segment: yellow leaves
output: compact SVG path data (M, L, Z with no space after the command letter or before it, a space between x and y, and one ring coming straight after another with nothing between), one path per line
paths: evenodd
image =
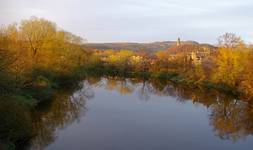
M135 54L134 53L133 51L126 50L122 50L118 52L117 55L122 58L127 58Z
M86 60L87 55L81 50L77 49L73 50L70 48L69 49L66 45L65 49L59 50L47 49L49 50L44 49L38 53L37 67L39 67L43 68L47 70L50 70L57 73L65 74L70 73L77 67L84 64Z
M8 67L10 71L19 76L19 75L21 76L22 74L26 74L31 71L33 65L33 61L31 53L27 50L21 50L23 51L18 50L17 52L16 50L14 56L11 56L15 58L14 60L16 60Z
M168 59L169 57L169 55L167 51L159 51L155 54L158 58L159 59Z
M239 90L243 92L248 99L252 99L253 97L253 77L252 79L253 75L253 64L252 66L253 60L253 53L251 52L252 53L248 53L247 57L246 61L247 60L244 67L245 69L243 70L242 77L239 87Z
M33 17L28 20L21 20L20 31L24 41L25 40L28 43L30 48L33 52L34 57L37 53L37 51L41 49L45 44L53 39L56 32L56 25L53 23L47 20L40 18Z
M251 99L253 96L253 81L250 79L246 80L245 80L240 83L240 89L245 95L248 99Z
M31 17L33 18L31 18L27 20L22 20L21 23L20 30L26 39L29 40L40 42L42 41L40 40L44 40L48 38L50 39L56 32L56 27L55 23L49 21L41 18Z
M81 45L78 45L83 41L80 37L68 32L61 30L57 31L57 26L53 22L40 18L33 17L27 20L22 20L18 29L16 24L12 24L6 27L2 27L0 31L0 48L6 49L14 54L12 57L14 61L8 68L8 70L17 75L32 73L33 68L41 68L63 73L70 72L74 68L85 63L86 54Z
M108 57L107 61L110 63L115 63L120 62L121 59L119 59L121 58L116 55L112 55L108 56Z
M8 26L7 29L7 35L10 40L13 41L17 42L18 38L18 33L17 24L12 24Z
M144 61L143 59L145 59L143 57L139 56L131 56L130 59L131 64L136 65L137 65Z
M77 36L69 32L62 30L58 31L57 31L56 35L56 39L63 42L67 42L69 43L79 45L83 43L81 42L85 41L79 36Z
M247 64L249 61L249 57L251 52L246 46L240 38L233 34L228 33L220 37L220 47L217 55L214 61L215 61L216 66L213 71L213 80L216 82L221 82L227 84L231 86L235 86L240 83L243 79L245 75L244 76L244 72L248 70Z
M33 51L34 55L35 56L41 49L45 50L46 49L50 49L54 48L63 49L70 45L78 45L82 44L83 40L82 38L71 33L66 31L62 30L57 31L57 27L56 24L50 21L40 18L33 17L27 20L22 20L21 23L19 31L22 36L22 40L25 40L25 43L27 43L29 48Z
M115 52L117 51L113 50L109 49L111 50L106 50L102 53L106 56L109 56L114 55L117 53Z
M229 48L220 48L217 56L215 62L217 66L213 71L214 71L214 75L213 79L217 82L222 82L227 84L233 86L237 83L240 77L242 72L245 68L245 64L247 60L248 53L247 51L237 50Z
M130 60L130 59L135 53L133 51L123 50L118 51L114 51L108 50L110 51L105 51L102 56L103 56L103 61L113 64L119 64L123 63L128 60Z

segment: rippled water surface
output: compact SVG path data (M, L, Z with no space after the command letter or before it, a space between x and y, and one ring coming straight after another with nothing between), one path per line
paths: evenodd
M220 149L227 150L249 150L253 148L253 109L252 104L247 103L219 93L215 91L210 91L198 89L192 89L176 85L163 81L147 81L135 79L109 78L91 78L81 82L82 88L75 91L58 91L53 101L44 105L36 112L34 116L40 116L35 118L34 127L37 133L31 142L29 149L64 150L169 150L167 149L180 150L198 149L209 150Z

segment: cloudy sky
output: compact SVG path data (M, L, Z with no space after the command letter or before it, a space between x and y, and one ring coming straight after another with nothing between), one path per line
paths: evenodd
M195 40L201 42L215 44L218 36L226 32L232 32L238 34L247 42L253 43L253 0L0 0L0 25L18 22L22 19L26 19L32 16L42 17L54 22L60 27L73 33L81 36L85 38L90 42L142 42L159 41L174 40L180 37L184 40Z

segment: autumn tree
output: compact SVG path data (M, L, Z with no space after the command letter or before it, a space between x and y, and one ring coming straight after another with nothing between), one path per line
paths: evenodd
M253 73L253 64L252 66L253 60L253 55L252 50L248 55L248 60L247 60L245 65L244 68L245 68L243 72L242 73L243 78L241 82L240 81L239 90L243 92L246 98L249 100L253 98L253 77L252 79Z
M246 63L248 59L248 51L244 45L240 37L237 37L236 35L227 33L219 38L220 47L214 61L216 66L213 71L213 78L215 82L224 83L230 86L235 86L239 84L242 78L242 74L245 68Z
M53 23L47 20L40 18L33 17L28 20L22 20L20 27L20 30L23 37L24 42L26 42L30 45L29 46L33 53L33 56L36 56L37 52L42 49L43 46L45 46L45 44L49 42L54 38L56 31L56 25Z
M225 34L221 36L218 38L218 42L220 47L229 48L235 48L241 45L242 43L243 45L243 43L242 39L238 36L232 33L225 33Z
M2 26L0 29L0 48L5 49L18 49L19 32L18 31L17 25L18 24L15 23L11 24L7 26Z

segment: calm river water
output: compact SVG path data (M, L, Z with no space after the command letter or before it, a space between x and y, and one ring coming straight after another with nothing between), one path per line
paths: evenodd
M40 107L35 113L34 128L37 132L28 149L65 150L170 150L212 150L216 149L229 150L252 150L253 146L253 105L219 93L215 91L209 91L198 89L191 89L169 83L165 81L146 81L135 79L109 78L91 78L81 82L81 89L74 91L61 90L57 92L53 101Z

